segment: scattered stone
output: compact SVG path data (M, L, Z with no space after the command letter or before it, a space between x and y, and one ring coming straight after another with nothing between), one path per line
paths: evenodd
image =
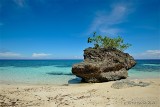
M117 82L113 83L111 87L117 89L125 88L132 87L136 86L145 87L150 85L150 83L142 82L143 81L136 82L128 80L122 80L118 81L115 81Z
M69 84L64 84L61 86L69 86Z

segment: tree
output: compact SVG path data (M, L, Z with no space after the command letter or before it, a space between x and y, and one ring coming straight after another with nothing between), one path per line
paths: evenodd
M96 35L96 32L94 32L93 37L89 37L88 39L88 43L93 43L94 44L94 48L115 48L120 50L123 51L132 45L127 43L125 45L124 42L123 38L122 38L119 36L115 38L106 37L108 36L103 37L100 35Z

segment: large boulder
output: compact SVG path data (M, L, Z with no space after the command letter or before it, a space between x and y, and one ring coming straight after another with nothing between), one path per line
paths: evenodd
M124 79L128 77L128 70L133 67L136 63L133 57L128 54L129 53L124 53L121 51L117 49L113 48L97 48L99 49L92 48L88 48L84 50L84 61L78 64L73 65L72 69L72 73L81 78L82 78L82 81L86 82L90 82L94 83L99 82L104 82L111 81L115 80Z

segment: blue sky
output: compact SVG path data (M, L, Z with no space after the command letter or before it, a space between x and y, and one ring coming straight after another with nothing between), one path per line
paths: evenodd
M133 56L137 59L142 58L140 59L160 58L160 0L0 0L0 59L10 59L14 58L19 59L44 59L48 58L55 59L76 59L83 58L83 50L88 47L92 46L91 44L87 44L87 38L92 35L94 31L102 35L107 35L111 37L115 37L119 35L124 38L124 42L132 44L130 48L125 51Z

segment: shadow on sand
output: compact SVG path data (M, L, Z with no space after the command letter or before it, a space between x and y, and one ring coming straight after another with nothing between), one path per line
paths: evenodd
M68 81L68 84L77 84L82 83L81 80L81 78L77 77Z

